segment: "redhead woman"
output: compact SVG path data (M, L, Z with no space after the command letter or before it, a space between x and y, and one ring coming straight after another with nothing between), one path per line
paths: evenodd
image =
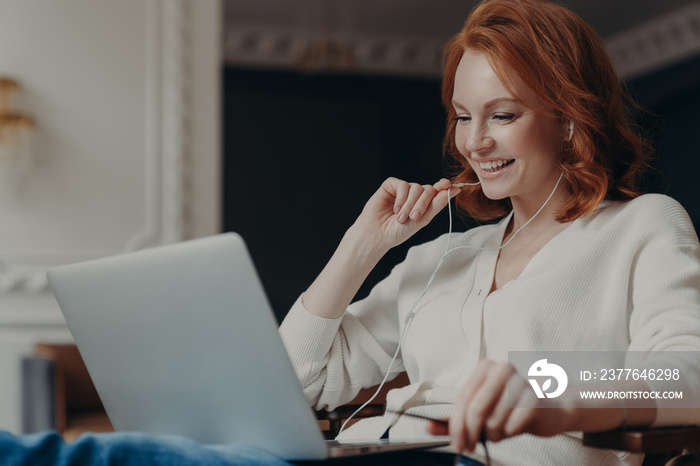
M449 434L456 451L474 452L481 437L490 442L489 451L496 464L641 464L640 456L585 448L576 433L632 426L692 424L700 422L700 409L674 409L664 399L632 404L613 399L587 405L568 392L544 408L536 403L514 406L507 393L532 394L530 383L508 363L509 351L700 351L700 259L697 236L685 211L676 201L661 195L641 195L636 185L651 152L628 116L626 95L596 32L576 15L555 3L533 0L495 0L482 2L472 13L462 31L447 44L442 96L448 115L445 151L460 166L455 178L424 186L389 178L371 198L316 281L300 297L281 326L281 333L308 399L316 409L332 409L352 399L358 391L406 370L411 385L388 393L386 416L360 421L341 434L341 438L413 438L425 436L425 422L396 412L450 420L447 428L435 422L427 426L430 434ZM429 222L456 194L456 206L475 219L500 221L414 247L400 265L363 300L350 304L360 284L388 249L404 241ZM598 389L629 393L682 389L685 400L699 400L700 358L691 358L682 381L614 380L591 385Z
M406 372L411 384L388 393L386 415L361 420L340 434L342 439L419 438L448 434L460 464L483 464L482 440L494 465L640 465L642 456L583 447L579 433L637 426L656 426L700 423L700 356L685 359L679 379L617 378L592 382L591 388L622 393L682 391L686 409L678 409L667 399L646 399L640 404L612 398L584 404L572 390L542 402L527 374L509 362L509 352L660 352L697 355L700 348L700 244L688 216L678 203L664 195L642 195L637 186L651 152L627 113L629 102L600 40L591 27L567 9L544 0L488 0L477 5L462 30L446 45L442 98L448 114L445 153L458 167L452 177L426 186L392 178L384 181L344 236L326 267L294 304L279 330L308 401L316 409L332 409L353 399L359 390ZM7 464L241 464L290 464L264 453L234 447L210 449L186 440L123 434L84 437L74 444L63 444L55 434L22 437L0 436L0 463ZM364 299L351 303L362 282L387 250L407 240L447 206L452 197L460 212L489 223L460 234L448 234L411 249L405 259ZM430 451L356 460L356 464L453 464L454 455ZM412 415L449 421L441 423L418 419ZM537 389L551 394L546 382ZM335 464L355 464L350 459Z

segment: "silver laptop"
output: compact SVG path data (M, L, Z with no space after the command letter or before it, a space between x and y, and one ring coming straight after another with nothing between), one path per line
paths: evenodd
M288 459L318 459L401 449L424 448L448 444L444 437L435 442L409 443L375 442L340 444L324 441L314 415L305 398L279 336L276 321L242 238L234 232L87 262L53 268L47 272L50 284L115 430L186 436L204 444L237 444L255 447Z

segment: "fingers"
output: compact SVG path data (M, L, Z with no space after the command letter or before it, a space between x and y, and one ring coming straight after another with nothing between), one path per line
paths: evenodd
M499 399L485 425L485 430L486 438L492 441L499 441L513 435L512 426L513 414L519 410L512 409L515 405L514 401L524 394L527 385L523 379L519 377L511 366L504 395Z
M408 198L411 184L399 180L395 180L396 184L395 189L396 191L393 210L396 215L398 215L399 223L405 223L406 219L400 214L402 214L401 210ZM405 211L403 214L405 215Z
M414 183L410 183L394 178L388 178L367 202L356 222L361 230L369 233L369 238L377 243L377 246L387 250L402 243L430 222L438 212L448 204L448 193L455 195L459 192L459 188L451 188L451 183L445 179L439 181L433 185L421 185Z
M427 432L433 435L438 436L442 436L449 435L449 429L448 424L446 418L441 422L433 421L429 421L426 427Z
M571 417L570 411L568 412L561 399L550 399L544 400L535 398L533 391L525 389L518 394L515 407L503 426L503 431L505 436L510 437L524 433L529 433L542 436L551 436L566 431L566 419Z
M434 185L420 185L416 183L410 183L396 179L389 179L387 182L389 187L395 191L395 196L393 210L397 217L397 221L402 224L406 223L410 220L418 222L422 219L429 221L448 203L447 194L441 194L450 188L450 194L455 195L459 192L459 188L452 188L450 182L443 178Z
M453 447L459 451L473 451L482 436L491 441L497 441L525 433L544 436L552 436L565 431L567 427L565 406L557 400L543 400L536 398L527 381L520 376L511 365L484 360L480 362L455 402L449 424L449 433ZM432 422L427 431L436 435L445 435L445 429Z
M473 451L478 443L483 432L488 433L487 421L491 422L491 431L501 438L503 429L502 421L506 420L511 409L507 403L506 387L512 368L506 364L498 364L485 360L479 364L455 402L452 415L450 420L449 431L452 441L452 445L459 451Z
M503 436L508 437L520 434L526 432L527 428L535 421L539 410L550 409L548 408L538 408L532 405L528 406L529 393L522 392L518 398L517 405L519 409L513 409L511 415L504 419L501 427Z
M485 382L488 374L488 361L481 361L455 401L451 418L449 424L449 434L451 438L452 446L458 451L473 451L469 429L479 431L471 434L479 435L481 430L478 420L481 414L475 411L483 407L481 407L472 402L474 396ZM468 422L468 418L472 420L470 428L467 426Z

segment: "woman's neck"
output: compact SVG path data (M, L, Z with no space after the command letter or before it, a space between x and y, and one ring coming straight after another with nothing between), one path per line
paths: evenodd
M564 180L560 179L552 189L543 195L529 197L525 196L511 197L511 203L513 207L513 217L511 223L511 231L516 231L528 222L529 229L537 229L554 225L560 223L557 219L566 203L569 201L570 197L568 186Z

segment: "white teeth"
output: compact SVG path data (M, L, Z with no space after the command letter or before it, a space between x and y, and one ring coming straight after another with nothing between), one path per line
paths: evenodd
M498 169L499 168L510 163L510 160L504 160L502 159L497 161L493 161L479 162L479 167L480 165L481 169L488 170Z

